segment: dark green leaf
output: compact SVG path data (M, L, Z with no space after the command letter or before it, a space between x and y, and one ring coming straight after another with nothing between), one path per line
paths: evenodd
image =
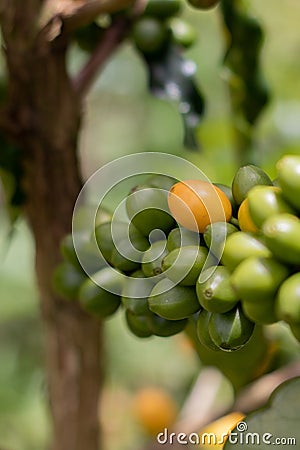
M181 49L175 45L170 44L163 49L159 54L143 55L148 68L149 76L149 88L155 96L168 100L176 102L183 121L185 133L184 142L187 148L194 150L199 148L195 133L204 112L204 100L202 94L197 86L194 78L196 70L196 66L193 61L185 59L182 54Z
M289 447L299 448L300 442L300 430L299 426L300 414L300 376L284 383L274 391L267 406L259 410L248 415L243 422L245 430L241 432L241 424L236 427L232 432L225 446L225 450L243 450L245 447L250 448L258 448L261 450L266 450L274 447L280 449Z

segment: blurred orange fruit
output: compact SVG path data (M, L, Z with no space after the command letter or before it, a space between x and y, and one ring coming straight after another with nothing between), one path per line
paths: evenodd
M178 409L176 402L173 399L165 390L157 387L145 387L137 392L133 400L133 413L137 420L147 434L155 436L166 428L170 428L174 423L177 415Z

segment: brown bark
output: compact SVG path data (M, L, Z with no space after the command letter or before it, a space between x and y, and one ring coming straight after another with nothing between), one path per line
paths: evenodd
M67 302L58 297L53 291L51 283L52 271L60 260L59 241L70 230L73 206L81 187L81 181L77 158L77 139L80 122L80 105L65 68L65 57L67 46L67 38L62 36L50 43L35 34L38 12L42 0L2 0L1 7L2 30L6 46L6 57L10 83L9 90L10 100L6 113L15 141L19 144L24 172L23 185L26 197L25 212L36 243L36 270L41 302L41 309L46 331L45 344L49 397L53 420L53 450L98 450L98 400L101 382L101 353L100 324L81 310L76 302Z

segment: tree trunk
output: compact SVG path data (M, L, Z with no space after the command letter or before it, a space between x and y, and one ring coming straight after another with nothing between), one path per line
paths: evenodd
M36 271L41 301L41 309L46 331L45 338L46 363L50 403L53 420L53 450L98 450L98 401L101 382L101 328L99 322L82 311L76 302L66 302L53 292L51 281L53 270L60 260L59 243L62 237L71 230L72 209L82 184L77 159L77 141L80 122L80 104L70 82L66 69L67 38L61 35L54 43L33 37L36 27L36 20L41 0L3 0L1 4L2 30L6 47L6 58L10 84L7 117L14 132L14 138L20 147L23 170L23 187L26 198L24 208L36 245Z

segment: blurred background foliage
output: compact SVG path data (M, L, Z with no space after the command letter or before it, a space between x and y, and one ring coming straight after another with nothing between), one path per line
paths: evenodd
M174 105L152 97L147 91L147 74L142 61L129 42L125 43L110 61L96 81L86 100L84 122L80 139L81 156L84 178L88 177L100 166L122 155L144 151L165 152L179 155L196 164L215 182L230 183L236 166L228 97L222 64L225 45L218 9L208 12L199 12L186 7L184 17L197 29L198 43L185 53L197 63L197 80L206 99L207 107L205 116L199 127L197 134L201 148L200 152L191 152L183 148L183 130L181 121ZM34 278L34 252L32 239L25 223L19 220L11 239L7 241L8 221L0 201L0 445L7 450L44 450L51 431L47 414L47 393L43 372L42 337L37 294ZM145 437L130 412L132 397L137 389L149 384L165 387L180 405L199 371L199 362L187 341L181 335L170 339L155 338L140 340L129 334L119 314L105 323L106 345L106 379L103 400L105 411L99 411L99 419L103 422L107 439L107 449L122 450L135 448ZM274 175L274 163L282 153L299 151L300 129L300 60L297 56L300 50L300 5L298 0L249 0L251 9L261 22L265 31L265 40L262 55L263 72L271 90L272 98L261 118L255 134L257 160L270 175ZM70 71L75 72L87 56L74 45L69 52Z

